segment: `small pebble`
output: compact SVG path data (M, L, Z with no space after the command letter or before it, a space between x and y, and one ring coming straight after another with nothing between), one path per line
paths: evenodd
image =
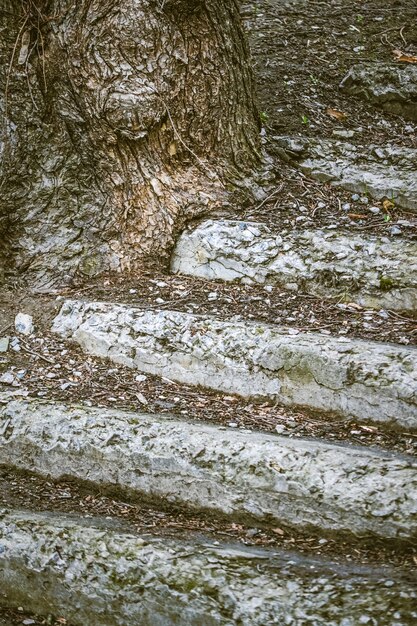
M230 428L236 428L238 427L238 423L234 422L229 422L228 425Z
M332 134L337 137L348 139L353 137L355 133L351 130L335 129L337 130L333 130Z
M13 337L10 343L12 350L16 352L20 352L21 350L21 348L19 340L17 337Z
M15 382L15 378L13 374L11 372L7 372L0 376L0 383L2 383L11 385Z
M9 348L9 341L10 343L9 337L3 337L5 338L0 338L0 352L7 352Z
M207 297L209 301L214 301L218 299L218 295L217 292L210 292Z
M33 319L31 315L19 312L16 316L14 321L16 331L24 335L29 335L33 333L34 328L33 323Z
M284 425L280 424L277 424L275 428L276 432L279 434L280 434L284 433L286 429Z
M394 236L403 234L402 233L402 230L397 226L392 226L390 229L390 234Z
M352 194L351 199L356 202L359 201L360 197L359 194Z
M349 203L345 203L342 205L342 209L345 211L349 211L351 208L351 204Z
M373 214L378 214L382 211L381 210L379 207L373 206L369 208L369 211Z
M293 291L298 291L298 285L295 283L287 283L286 287L287 287L288 290Z

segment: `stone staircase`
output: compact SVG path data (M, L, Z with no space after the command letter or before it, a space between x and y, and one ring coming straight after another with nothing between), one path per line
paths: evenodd
M246 538L261 532L300 533L317 547L332 541L336 552L319 558L307 549L299 553L274 545L244 546L239 541L181 531L169 538L157 529L150 533L122 523L118 515L86 515L75 509L64 514L46 500L27 506L4 507L1 514L0 575L4 603L41 615L63 616L70 624L301 624L411 624L415 618L415 583L404 565L412 558L417 516L417 464L415 457L387 449L267 433L263 431L204 423L196 413L186 417L95 406L91 401L76 404L38 397L14 387L1 393L0 460L13 486L22 476L36 475L59 486L64 481L85 485L89 495L109 491L117 501L152 503L163 516L168 507L243 527ZM151 375L167 378L174 384L202 387L259 402L275 403L304 412L304 421L310 420L308 409L318 410L323 421L356 420L364 427L411 435L416 432L417 353L415 348L262 323L123 304L75 299L64 301L52 322L51 332L69 345L77 343L85 354L140 372L139 379ZM285 285L286 250L280 255L281 238L275 239L257 224L212 221L182 235L173 256L172 271L185 271L210 278L244 280ZM335 261L334 270L361 299L371 290L374 306L386 296L375 278L377 267L366 256L360 265L360 251L382 244L373 238L358 246L345 246L348 256ZM387 245L382 272L400 276L401 242ZM360 553L373 542L383 554L395 554L396 563L373 552L366 565L351 560L350 551ZM318 245L317 279L331 266L332 255ZM304 267L293 264L294 281L300 281ZM352 267L362 281L348 283ZM244 235L241 244L235 230ZM405 289L414 289L410 280Z
M207 626L222 625L408 626L416 622L417 463L413 448L417 434L417 351L412 328L417 309L417 249L414 237L362 232L323 224L283 231L278 220L257 221L229 215L193 224L179 236L171 260L170 274L121 287L109 285L42 300L48 322L35 318L34 334L23 337L17 333L8 352L0 354L0 611L0 625L41 624L76 626ZM417 207L416 149L409 147L359 147L336 139L277 135L273 140L275 154L310 177L338 188L387 201L413 214ZM407 68L405 82L391 66L376 73L366 64L353 67L343 82L342 91L414 121L416 76ZM282 309L303 299L314 312L324 303L324 318L335 311L342 317L327 326L310 321L304 309L282 315ZM103 391L75 395L84 378L102 382ZM362 321L345 330L343 315L357 315ZM367 321L376 319L381 330L368 336ZM278 4L269 0L263 4L275 12ZM385 89L388 76L394 88Z

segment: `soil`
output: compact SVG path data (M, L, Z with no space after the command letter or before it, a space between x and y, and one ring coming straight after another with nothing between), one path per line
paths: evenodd
M352 66L361 62L389 63L394 61L393 50L398 49L411 55L417 54L417 4L415 0L279 0L258 0L245 3L242 10L251 46L262 122L265 129L265 149L274 156L274 134L335 139L335 132L349 130L355 133L347 142L360 146L392 144L402 147L417 148L417 124L386 113L364 100L348 95L339 89L339 84ZM417 220L416 215L393 206L388 212L381 203L362 196L357 200L351 198L353 194L310 179L295 168L275 159L269 173L268 188L273 197L254 204L249 201L234 216L266 222L274 230L321 227L342 228L348 231L396 237L390 232L394 224L401 229L403 237L417 237ZM346 115L342 122L327 114L328 107ZM368 210L376 206L382 210L377 216ZM350 204L350 210L342 209L345 204Z
M257 0L244 3L243 14L250 41L262 118L270 134L299 134L305 136L334 137L333 130L353 130L355 134L352 141L364 144L389 142L399 145L417 148L417 126L397 116L389 115L363 100L350 96L339 89L339 84L353 65L363 62L395 63L394 49L398 49L411 55L417 54L417 6L415 0ZM327 107L343 113L347 116L342 122L326 113Z
M73 626L63 617L56 617L52 615L45 616L41 616L30 613L23 610L23 606L16 609L9 609L4 607L0 607L0 626L15 626L19 625L26 626L32 625L33 626ZM1 591L0 593L0 603L1 601Z

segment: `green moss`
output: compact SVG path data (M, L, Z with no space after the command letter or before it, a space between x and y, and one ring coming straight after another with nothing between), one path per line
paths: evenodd
M388 291L394 288L395 287L395 283L393 279L387 276L382 276L380 279L380 289L383 291Z

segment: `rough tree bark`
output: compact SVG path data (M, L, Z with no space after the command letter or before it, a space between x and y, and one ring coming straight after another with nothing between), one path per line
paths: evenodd
M240 25L239 0L8 0L0 0L0 118L1 126L0 163L0 238L8 271L23 272L37 288L47 289L69 281L75 276L93 276L109 270L137 270L147 256L164 254L171 244L174 231L187 219L204 213L224 202L235 184L244 184L258 160L258 125L247 45Z

